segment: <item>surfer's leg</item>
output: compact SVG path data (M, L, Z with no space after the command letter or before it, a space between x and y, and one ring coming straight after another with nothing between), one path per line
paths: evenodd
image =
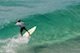
M24 26L24 30L29 31L25 28Z
M22 37L22 32L24 28L23 27L20 29L20 33Z
M28 33L30 36L30 34L26 28L24 26L24 31L25 29Z

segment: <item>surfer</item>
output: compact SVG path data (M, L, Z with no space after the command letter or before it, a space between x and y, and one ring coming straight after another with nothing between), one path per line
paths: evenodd
M21 20L18 20L16 23L16 25L20 27L20 35L22 36L23 29L24 31L25 29L28 33L30 36L30 34L26 28L25 27L24 21L23 23Z

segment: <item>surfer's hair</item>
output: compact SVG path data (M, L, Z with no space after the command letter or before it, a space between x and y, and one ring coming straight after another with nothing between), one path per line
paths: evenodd
M19 22L21 22L21 20L16 21Z

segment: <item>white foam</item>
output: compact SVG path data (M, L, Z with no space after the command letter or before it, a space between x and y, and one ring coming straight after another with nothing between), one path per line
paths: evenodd
M5 40L0 40L0 43L5 44L1 46L0 49L0 53L17 53L16 50L21 44L27 44L28 43L30 38L21 37L17 38L16 38L12 37L14 38L9 38Z

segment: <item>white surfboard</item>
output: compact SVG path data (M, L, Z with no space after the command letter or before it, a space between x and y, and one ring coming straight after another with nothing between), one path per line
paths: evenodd
M23 35L23 37L19 37L16 39L17 38L12 38L12 40L11 41L16 43L20 43L18 44L23 43L28 43L30 38L29 34L28 34L29 31L30 35L34 33L33 32L36 30L36 26L35 26L33 27L32 28L28 30L28 32L25 32Z
M31 29L29 29L27 33L26 31L23 35L23 37L29 37L29 36L28 32L30 33L30 35L36 30L36 26L32 27Z

